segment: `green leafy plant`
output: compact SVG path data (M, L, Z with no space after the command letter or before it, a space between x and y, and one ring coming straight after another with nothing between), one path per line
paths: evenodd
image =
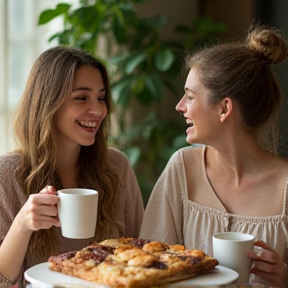
M142 18L137 15L135 7L138 4L149 0L81 0L79 6L75 7L67 3L60 3L53 9L49 9L42 12L39 17L38 25L44 25L56 17L63 17L63 29L50 37L49 42L56 39L58 43L78 47L91 53L106 62L111 78L113 99L116 107L114 115L115 132L111 133L110 142L126 153L135 169L145 202L147 201L153 186L173 152L186 145L184 121L178 122L163 116L159 111L167 93L179 96L183 92L182 84L178 79L184 52L195 48L210 39L211 35L215 36L225 31L225 27L206 18L196 19L190 26L180 25L175 28L175 32L182 37L181 41L161 38L161 30L169 21L162 15L158 15L148 18ZM135 111L135 103L142 109Z

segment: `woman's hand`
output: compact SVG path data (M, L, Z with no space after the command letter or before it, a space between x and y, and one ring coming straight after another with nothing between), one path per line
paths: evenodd
M262 241L255 241L254 246L260 247L264 250L252 251L247 252L247 256L254 262L253 268L251 269L251 273L261 277L267 281L274 287L287 287L286 279L287 275L287 267L280 256L268 245Z
M23 230L23 228L27 231L36 231L42 229L48 229L54 226L60 227L60 222L57 216L58 212L57 211L57 207L56 205L58 201L58 197L56 195L56 189L52 186L46 186L46 187L39 192L40 193L30 195L28 199L19 212L17 216L19 223Z

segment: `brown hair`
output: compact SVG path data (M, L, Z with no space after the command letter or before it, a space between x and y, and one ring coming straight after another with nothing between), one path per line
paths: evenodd
M199 68L201 81L210 91L210 104L216 104L226 97L229 97L237 102L241 113L244 126L248 131L255 133L260 146L275 153L278 145L277 121L282 98L280 88L275 74L270 64L279 64L285 61L287 57L287 44L281 37L278 31L272 28L258 25L255 25L249 29L247 38L244 42L234 43L220 44L213 47L205 48L192 55L187 58L187 65L190 69L195 66ZM264 130L268 133L263 134Z
M17 175L20 184L27 197L32 194L37 193L47 184L55 186L57 190L63 187L56 165L57 149L55 134L52 120L55 113L71 93L74 75L79 66L87 65L100 70L106 91L107 116L103 121L96 135L94 144L90 146L82 146L78 162L79 168L77 178L78 183L82 187L95 189L99 191L99 212L97 222L97 232L95 237L108 237L110 227L116 226L121 234L121 228L117 226L116 212L117 202L116 187L119 183L117 175L111 170L107 162L107 140L109 128L109 116L111 112L111 90L106 68L101 62L85 52L71 47L59 46L48 50L41 54L33 66L25 89L16 111L15 128L15 140L18 145L17 151L22 156ZM54 238L54 227L51 229L38 231L33 233L29 246L30 252L46 257L57 251L57 244Z

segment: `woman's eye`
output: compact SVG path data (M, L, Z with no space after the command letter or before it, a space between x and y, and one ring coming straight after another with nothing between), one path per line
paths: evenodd
M193 100L193 97L190 95L186 94L186 98L189 100Z
M99 102L100 101L104 101L103 100L105 101L106 99L106 95L105 94L103 95L98 97Z
M79 96L74 99L79 100L86 100L89 98L85 96Z

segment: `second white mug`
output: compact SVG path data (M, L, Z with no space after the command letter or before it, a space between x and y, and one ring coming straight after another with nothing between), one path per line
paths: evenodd
M253 235L237 232L224 232L222 233L217 233L213 235L212 243L213 245L213 257L217 259L220 265L231 269L235 271L239 274L238 282L248 282L250 274L251 266L251 260L247 256L247 251L252 251L253 249L255 239Z

